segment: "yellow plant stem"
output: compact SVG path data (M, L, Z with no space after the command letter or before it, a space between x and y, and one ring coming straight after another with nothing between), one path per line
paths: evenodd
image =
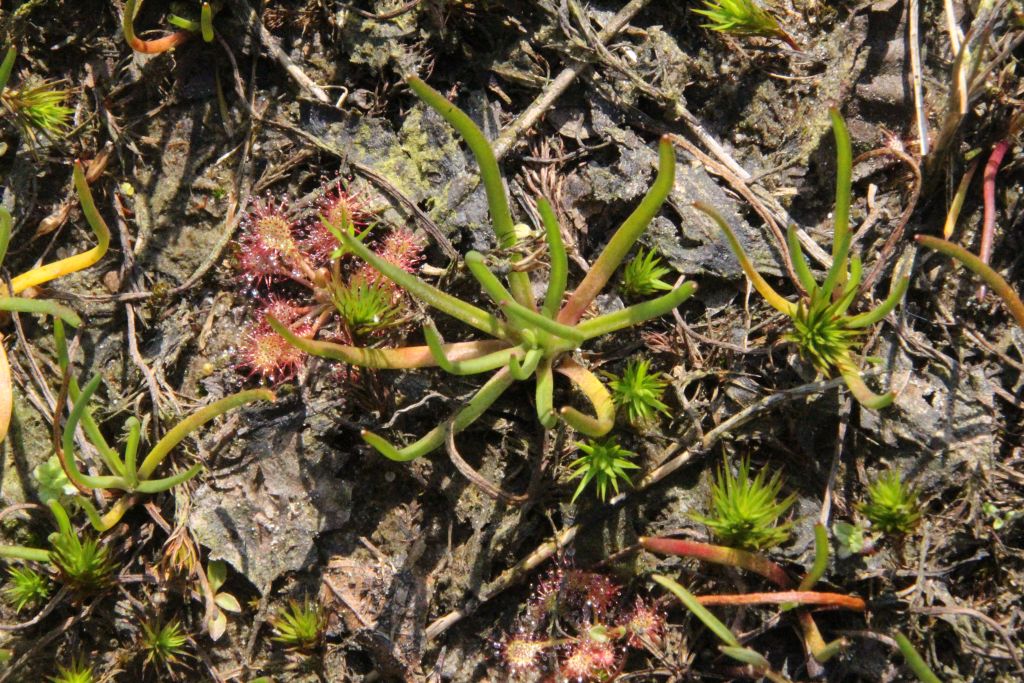
M98 212L86 180L84 170L80 162L76 162L73 175L75 188L85 216L97 238L97 245L89 250L61 260L35 268L12 279L10 294L16 295L28 289L68 274L82 270L98 262L106 253L110 240L110 231Z
M13 397L10 367L6 353L2 343L2 336L0 336L0 443L4 440L8 432L12 415L13 401Z
M168 432L164 436L152 449L146 457L138 470L139 480L147 480L155 469L172 449L188 435L206 423L232 409L253 401L268 401L272 402L276 400L274 393L264 388L239 392L219 400L202 408L183 420Z
M92 526L100 533L107 531L117 524L128 510L137 502L138 498L133 495L125 495L117 500L115 504L101 516L89 500L83 496L78 497L79 504L83 507Z
M1019 325L1024 329L1024 303L1010 284L1000 275L978 257L956 244L933 236L925 235L918 235L914 238L921 245L940 252L958 261L981 278L1003 301L1011 314Z
M710 205L702 202L694 202L693 207L708 215L718 226L725 236L740 263L742 269L753 286L772 307L793 318L797 309L797 304L790 302L773 289L755 268L753 264L740 244L734 232L718 211Z
M554 369L570 379L584 394L593 405L596 416L589 416L569 406L562 407L559 411L561 418L579 432L595 438L606 435L614 426L615 409L614 402L608 390L594 374L567 357Z

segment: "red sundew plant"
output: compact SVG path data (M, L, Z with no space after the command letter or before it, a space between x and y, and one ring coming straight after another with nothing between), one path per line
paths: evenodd
M266 323L268 317L280 322L291 333L307 339L320 338L348 343L364 341L404 322L408 300L402 290L341 248L338 231L367 244L372 251L405 271L412 272L422 260L422 247L413 232L399 227L373 236L374 242L368 240L373 213L365 196L336 186L324 191L314 208L315 215L295 218L287 200L266 197L257 199L241 223L241 235L237 243L238 265L247 287L246 295L259 302L251 317L255 320L237 348L237 368L274 384L297 376L307 354L286 341Z
M303 257L303 251L295 234L295 226L285 212L286 202L276 202L269 198L255 200L253 208L241 221L242 236L239 242L239 265L246 278L259 284L286 277L313 276L312 268L303 274L301 266L309 265ZM302 284L308 284L310 280L304 280Z
M348 188L339 183L336 187L325 192L323 197L318 202L319 212L323 219L322 224L339 226L348 225L353 227L357 233L361 232L369 225L374 213L370 208L367 196L360 192L350 192Z
M656 647L660 644L665 625L664 615L652 604L637 596L631 606L622 598L622 588L607 576L594 572L556 567L538 582L513 630L498 643L499 656L513 674L549 674L560 680L585 681L613 679L624 668L629 647L635 649Z
M259 325L247 334L238 351L239 367L249 369L249 377L259 376L271 382L279 382L286 381L294 377L302 366L305 355L287 343L282 337L265 325Z

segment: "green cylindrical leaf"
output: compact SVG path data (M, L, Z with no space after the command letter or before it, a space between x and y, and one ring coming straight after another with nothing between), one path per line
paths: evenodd
M180 422L165 435L153 448L146 457L138 471L140 480L147 481L156 468L175 446L179 444L186 436L218 416L247 403L255 401L276 401L274 393L266 389L255 389L237 393L219 400L202 408Z
M558 315L558 322L572 325L578 321L612 276L633 245L649 224L671 192L675 176L675 152L670 139L666 136L659 142L659 166L655 180L645 197L615 233L584 279L576 289Z
M726 645L735 648L741 648L739 641L729 628L702 605L698 601L692 594L671 578L654 573L652 579L673 593L684 605L688 609Z

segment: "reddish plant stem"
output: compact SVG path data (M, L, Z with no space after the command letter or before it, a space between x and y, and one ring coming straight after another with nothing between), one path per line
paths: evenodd
M641 537L639 542L645 549L656 553L677 555L740 568L759 574L783 589L791 589L795 583L780 566L764 557L751 553L726 547L680 539ZM818 656L826 650L827 646L810 613L803 609L797 609L795 612L804 636L805 646L811 659L807 660L809 665L816 665Z
M713 563L741 568L759 574L783 589L791 588L794 583L787 573L777 564L757 554L727 547L682 539L642 537L639 544L651 552L689 557Z
M192 36L191 32L182 30L158 39L146 40L134 37L128 41L133 50L146 54L156 54L168 51L186 42Z
M858 597L835 593L808 591L784 591L769 593L727 594L718 595L698 596L698 601L705 606L740 605L779 604L790 602L806 605L821 605L863 611L867 608L864 600Z
M989 264L993 246L995 219L995 201L996 177L1000 166L1005 155L1009 148L1010 140L1006 138L996 143L986 164L983 177L983 222L981 232L981 241L979 249L979 257L984 264ZM983 298L986 290L985 285L981 284L978 290L978 296L979 300Z

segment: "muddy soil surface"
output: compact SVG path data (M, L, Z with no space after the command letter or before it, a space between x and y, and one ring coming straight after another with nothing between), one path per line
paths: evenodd
M68 375L61 372L50 317L9 314L2 331L13 378L13 420L1 454L4 543L46 548L53 520L41 501L40 475L68 418L68 381L103 377L91 409L109 443L123 449L131 415L142 421L143 449L205 405L262 385L277 399L249 403L194 431L161 466L162 477L201 461L204 471L181 486L136 498L113 527L98 535L74 495L63 498L76 528L101 540L118 566L112 582L96 591L61 590L62 578L48 562L31 564L53 583L49 597L24 610L4 601L0 681L38 681L77 661L89 663L97 681L600 680L916 680L894 638L902 632L941 680L1007 681L1024 679L1021 590L1024 583L1024 455L1020 436L1024 338L1002 301L947 257L915 246L914 234L941 234L962 189L951 239L976 252L984 230L986 188L992 186L993 265L1012 285L1021 283L1021 14L1019 2L767 2L792 41L708 30L696 2L536 0L226 0L214 3L212 41L201 37L199 3L145 0L134 19L140 52L125 40L122 0L12 0L0 6L0 44L19 48L8 91L33 80L59 79L73 113L65 131L30 141L6 108L0 121L0 199L14 217L5 277L87 250L95 241L72 186L72 164L81 159L113 240L100 262L22 294L58 301L80 313ZM538 423L533 379L516 383L449 446L408 462L390 461L359 437L364 429L410 444L464 407L486 380L436 369L368 369L275 348L269 367L253 348L269 301L318 311L306 332L325 342L385 347L421 345L428 315L448 343L483 335L401 293L390 325L348 326L302 273L253 274L251 233L261 216L284 216L294 238L310 249L331 199L356 197L370 245L407 235L420 251L408 270L474 305L495 310L461 261L473 249L504 265L476 162L457 133L406 86L416 74L466 112L497 146L513 219L523 225L538 300L547 289L550 262L535 198L550 200L568 253L570 293L654 183L663 135L678 162L669 195L634 248L656 252L670 273L698 283L698 291L671 314L590 341L573 357L606 384L639 357L665 378L664 410L635 425L620 411L612 436L636 466L604 502L572 476L584 437L559 420L548 430ZM866 279L851 312L871 310L904 275L910 287L895 310L856 339L853 350L871 391L896 393L891 407L867 408L787 340L790 323L750 286L720 230L694 203L715 206L770 284L794 302L800 290L784 234L795 223L816 276L831 265L837 162L830 107L845 118L854 152L851 225ZM815 591L862 600L859 608L728 604L711 609L761 661L744 664L723 654L720 639L651 576L668 575L698 596L762 594L782 588L746 568L644 551L641 537L670 536L699 544L721 542L707 523L717 469L780 472L781 497L792 496L785 543L761 551L797 584L815 562L815 523L824 522L831 552ZM889 471L917 492L921 518L901 534L865 526L870 484ZM305 648L287 640L281 614L311 604L323 624ZM598 316L638 303L624 288L620 268L586 314ZM147 645L147 629L176 623L187 639L165 657ZM105 474L97 448L80 432L74 456L92 474ZM807 618L838 651L823 663L808 654ZM333 240L316 258L350 276L358 266ZM554 403L590 409L585 396L560 377ZM128 496L71 489L105 513ZM624 626L644 608L653 620L644 634ZM995 176L985 168L1000 143L1007 150ZM153 48L176 30L185 32L173 51ZM193 32L168 23L174 13L195 21Z

